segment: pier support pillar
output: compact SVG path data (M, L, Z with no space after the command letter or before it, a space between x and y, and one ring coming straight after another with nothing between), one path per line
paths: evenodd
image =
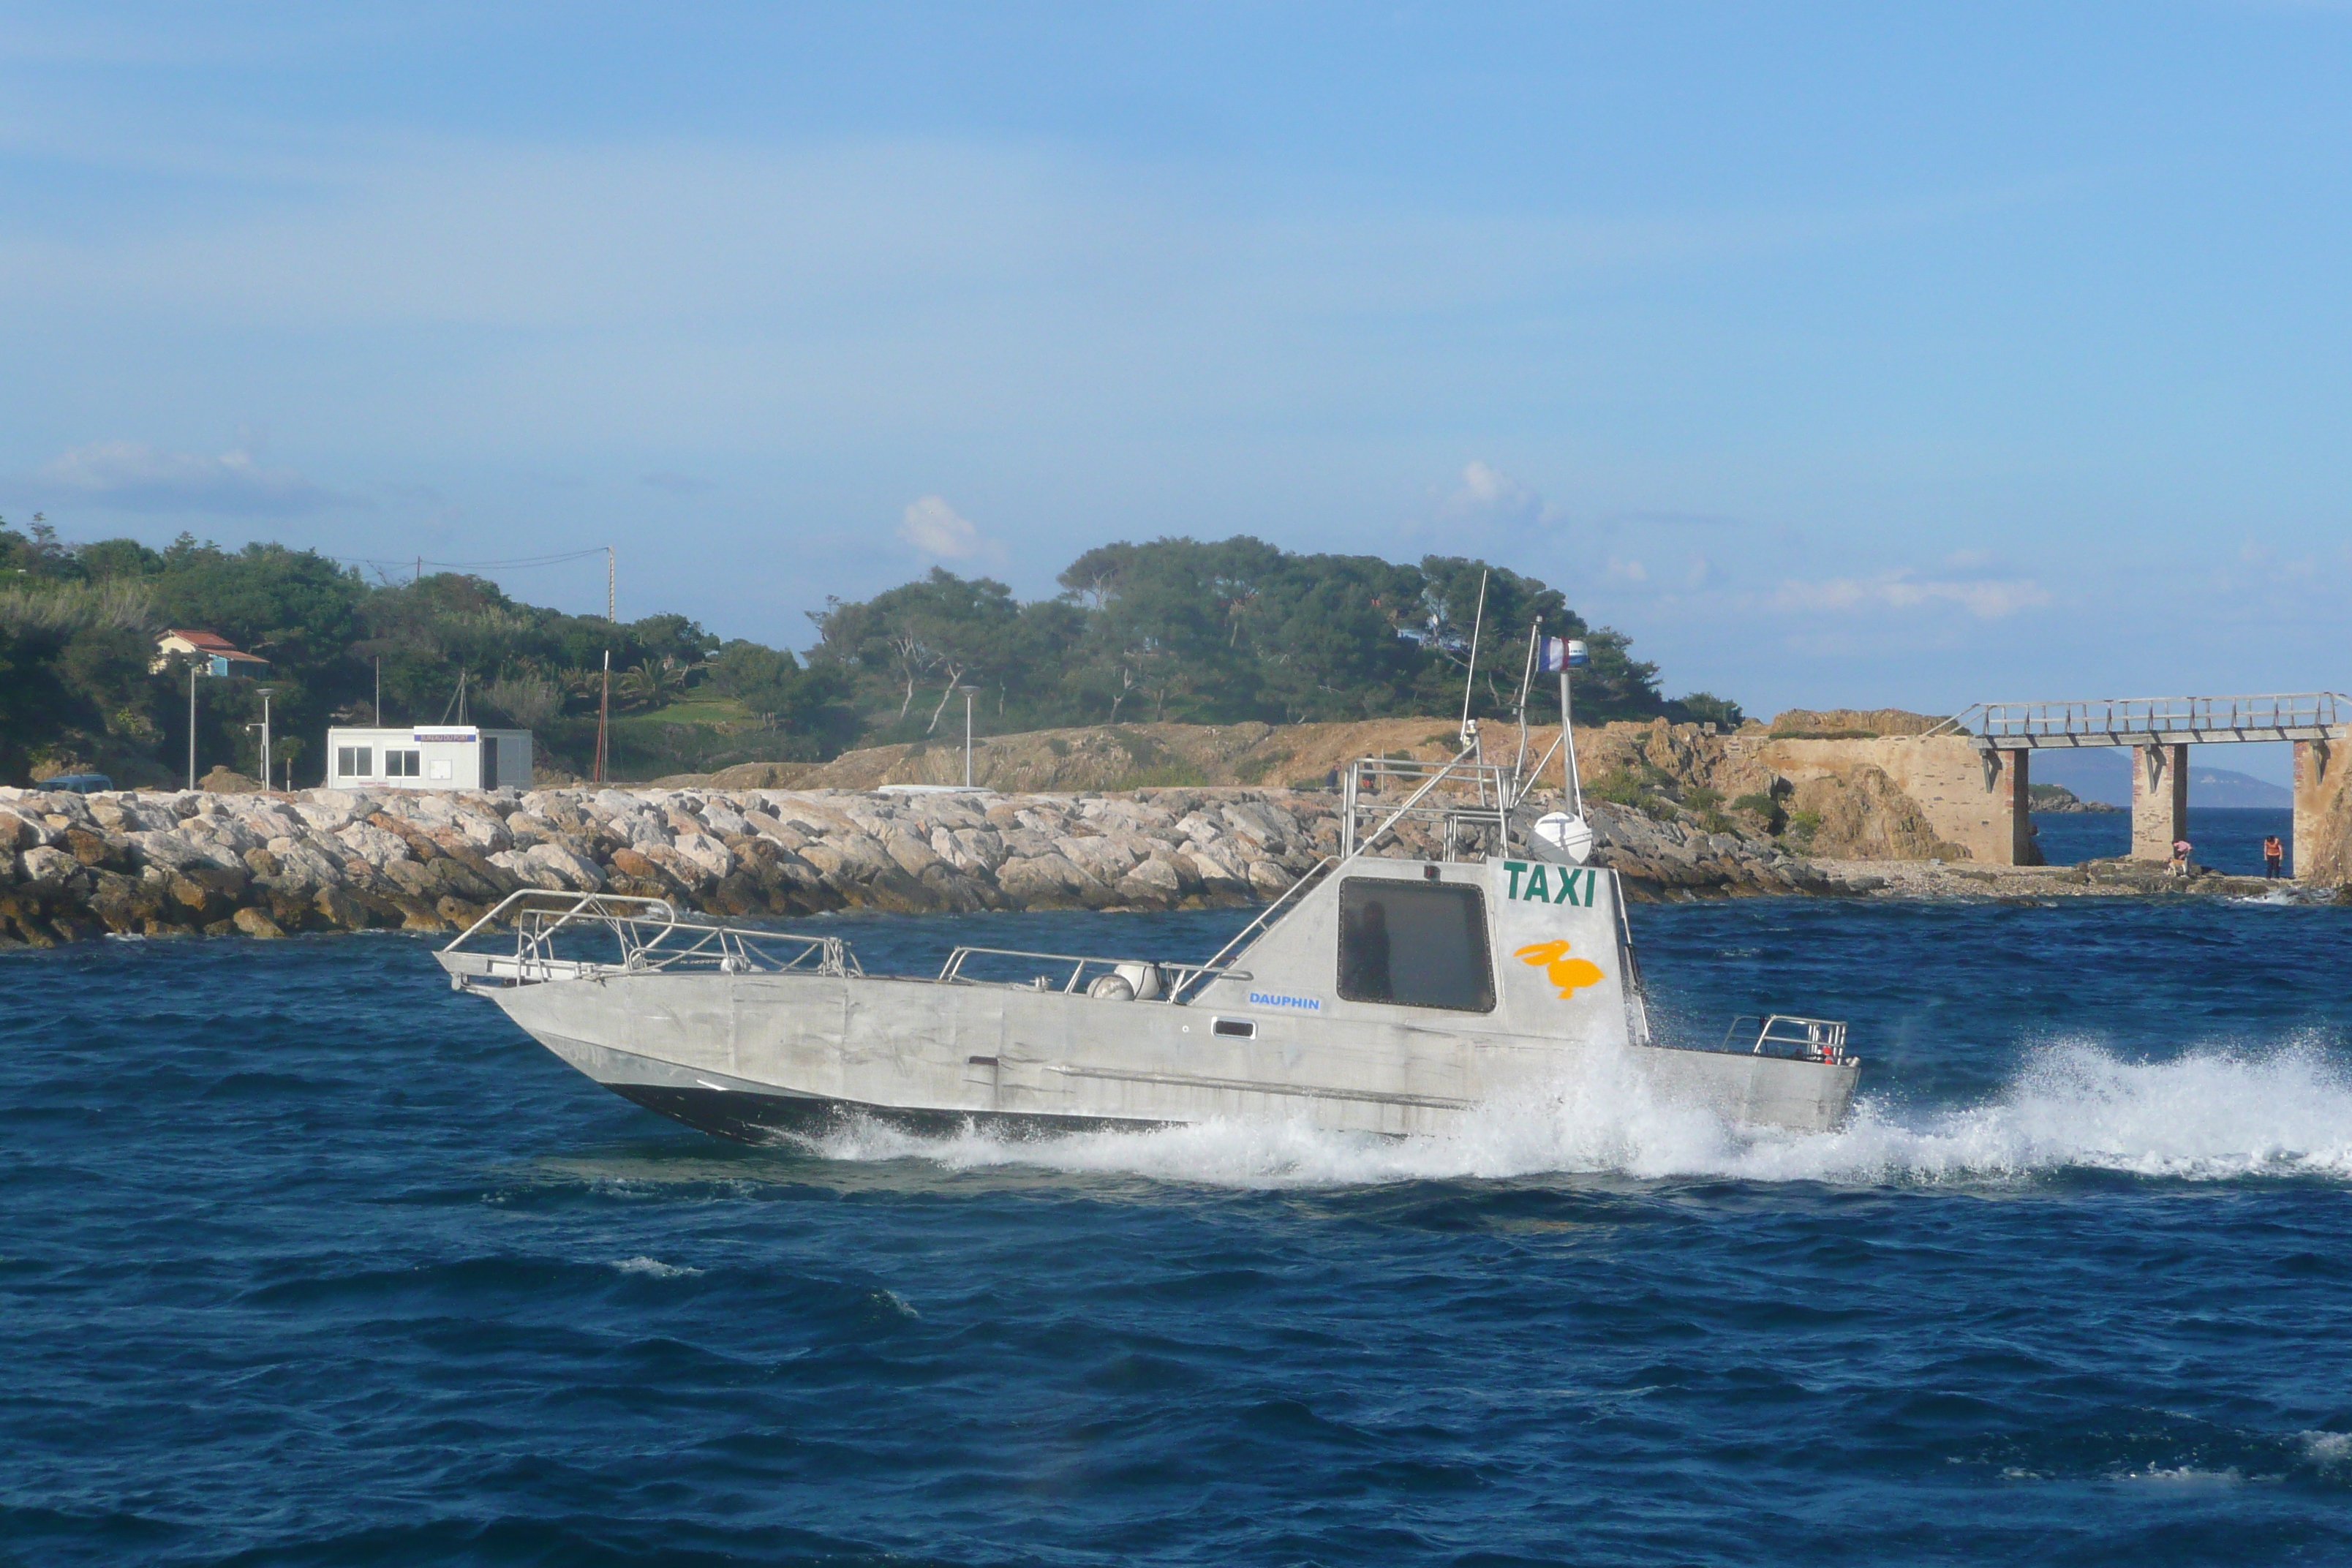
M2187 835L2188 776L2187 744L2162 744L2133 747L2131 858L2168 862L2171 857L2173 843Z
M2342 742L2322 739L2294 742L2292 821L2287 872L2291 877L2303 878L2317 868L2331 795L2340 795L2340 781L2335 780L2336 763L2332 747Z
M1988 782L1994 798L1994 823L1998 842L2007 850L1995 862L2021 866L2042 865L2031 817L2030 776L2031 750L1997 750L1987 752Z

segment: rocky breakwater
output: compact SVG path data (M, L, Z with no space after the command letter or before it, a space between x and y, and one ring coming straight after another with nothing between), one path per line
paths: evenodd
M1237 788L1168 788L1112 795L871 794L844 791L573 789L475 794L314 791L299 794L124 793L92 795L0 789L0 945L42 945L109 933L281 935L303 931L462 928L521 887L653 896L721 917L785 917L847 908L944 911L1030 909L1142 910L1255 902L1279 895L1339 846L1338 797L1323 793ZM1594 813L1601 861L1623 870L1639 897L1842 890L1806 864L1751 841L1600 806ZM1407 837L1395 852L1431 854L1428 843Z

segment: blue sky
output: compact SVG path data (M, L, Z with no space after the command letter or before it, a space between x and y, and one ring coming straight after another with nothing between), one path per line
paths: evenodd
M0 21L0 513L46 511L68 536L281 538L355 557L481 562L615 542L625 616L682 607L720 632L804 645L803 611L945 563L1040 595L1081 548L1114 537L1252 532L1295 549L1482 552L1553 582L1664 666L1668 689L1713 689L1763 712L1802 702L1950 710L1975 699L2341 687L2350 445L2352 5L2150 4L687 7L13 5ZM597 563L503 574L527 598L598 608Z

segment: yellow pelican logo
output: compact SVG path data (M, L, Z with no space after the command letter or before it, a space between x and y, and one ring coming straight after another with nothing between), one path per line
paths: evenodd
M1602 971L1591 961L1568 956L1571 943L1562 938L1517 949L1515 955L1528 964L1542 968L1549 982L1557 987L1559 997L1569 999L1577 989L1597 984L1603 978Z

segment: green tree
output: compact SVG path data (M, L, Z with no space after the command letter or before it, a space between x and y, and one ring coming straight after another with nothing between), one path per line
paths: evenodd
M966 579L936 566L925 577L856 605L830 599L826 610L814 616L821 637L812 661L849 670L869 691L883 687L898 700L897 721L908 721L918 691L936 684L940 694L922 727L922 733L933 730L957 686L1010 666L1023 645L1019 633L1021 608L1005 584L988 578Z

